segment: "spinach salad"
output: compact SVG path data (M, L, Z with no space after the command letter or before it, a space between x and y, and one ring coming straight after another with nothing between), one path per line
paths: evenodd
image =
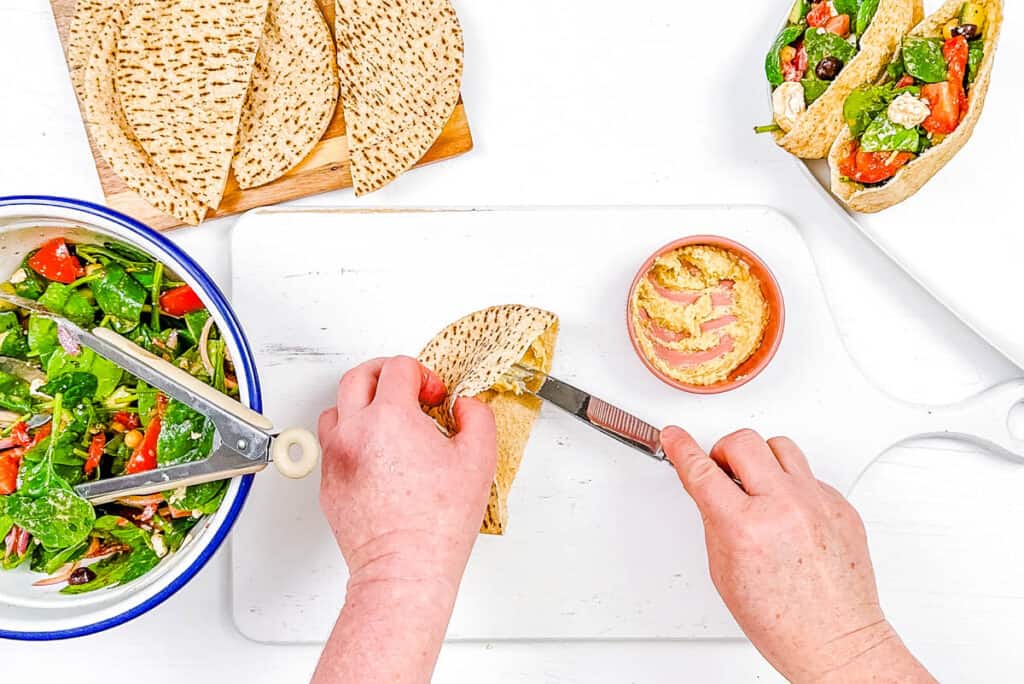
M218 510L229 481L212 482L152 495L128 497L95 507L74 493L73 486L84 481L114 477L206 458L213 448L214 428L209 420L178 401L169 398L78 343L52 321L0 302L0 537L3 541L2 570L26 566L45 575L35 586L62 585L61 593L77 594L128 582L149 572L165 556L178 550L199 519ZM237 398L238 386L224 340L202 302L188 285L173 278L163 265L130 246L114 242L73 244L56 237L29 254L1 289L31 299L83 327L108 327L218 390Z

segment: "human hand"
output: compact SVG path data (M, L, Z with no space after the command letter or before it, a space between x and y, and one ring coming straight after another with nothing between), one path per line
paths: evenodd
M411 357L371 360L347 372L340 381L336 406L324 411L318 423L323 452L320 504L350 570L349 594L362 585L394 580L437 583L454 597L482 520L496 466L496 431L490 408L474 399L460 398L453 408L460 432L449 440L422 410L420 404L438 405L447 392L439 378Z
M711 578L730 611L753 644L782 675L795 682L844 681L934 681L906 649L881 610L864 528L859 515L840 493L815 478L801 449L785 436L765 441L752 430L741 430L720 440L707 456L685 430L670 426L661 433L665 452L700 511L704 523Z

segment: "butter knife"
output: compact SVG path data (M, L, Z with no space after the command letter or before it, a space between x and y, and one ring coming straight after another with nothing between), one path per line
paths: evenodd
M564 410L596 430L657 460L664 461L665 455L661 443L660 430L626 411L554 377L542 373L534 369L517 364L516 368L520 371L543 381L542 385L535 391L525 388L528 392Z

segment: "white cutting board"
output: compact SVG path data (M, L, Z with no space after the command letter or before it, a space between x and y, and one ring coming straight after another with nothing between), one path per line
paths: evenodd
M471 311L497 303L519 302L551 309L562 317L553 373L657 424L674 422L688 428L707 448L719 437L744 425L794 437L805 449L817 474L847 492L867 464L894 443L917 435L951 430L996 442L1006 452L1024 453L1024 445L1007 434L1008 409L1024 396L1024 381L1005 384L958 406L939 409L902 403L874 388L855 367L836 332L809 253L793 225L775 210L758 207L429 211L262 210L247 214L233 230L232 301L254 348L263 383L266 413L279 425L315 425L317 414L333 400L339 375L361 360L384 354L415 354L441 327ZM543 407L511 496L509 532L503 537L481 537L476 545L449 630L450 639L672 639L732 637L740 634L709 580L699 517L671 469L602 436L552 406ZM625 300L635 270L651 252L672 239L695 233L717 233L749 245L776 272L788 310L784 337L776 358L760 377L735 392L697 397L669 388L649 374L634 355L625 333ZM324 641L343 601L346 569L318 506L318 480L286 481L271 471L262 474L232 535L234 620L242 633L259 641L283 643Z
M855 224L919 282L979 334L1019 366L1024 367L1024 315L1020 302L1019 274L1024 253L1024 221L1019 208L1024 185L1024 80L1021 76L1024 65L1024 16L1019 2L1008 0L991 82L982 116L966 146L914 196L894 207L875 214L849 214ZM827 185L825 163L813 162L814 173ZM940 3L928 0L926 10L933 11ZM975 275L984 270L992 276L984 279Z

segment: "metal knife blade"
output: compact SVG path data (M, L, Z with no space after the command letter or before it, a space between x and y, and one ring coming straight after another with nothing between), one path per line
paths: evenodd
M637 450L659 461L665 460L665 454L661 445L660 430L626 411L554 377L545 376L530 369L524 369L544 378L544 382L534 394L568 412L578 419L610 437Z

